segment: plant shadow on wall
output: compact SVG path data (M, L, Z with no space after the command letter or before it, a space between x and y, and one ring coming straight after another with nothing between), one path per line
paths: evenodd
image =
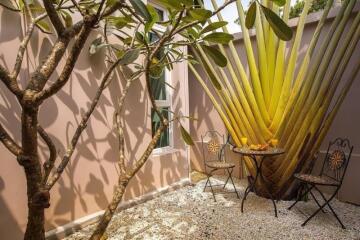
M108 116L107 108L112 105L111 101L105 93L101 98L83 134L80 139L72 161L68 165L62 178L59 180L57 189L59 198L57 202L53 201L54 212L52 218L47 217L47 225L49 229L69 223L79 217L79 210L76 210L79 205L81 208L81 212L87 214L94 211L94 207L88 207L95 205L95 211L103 209L107 206L108 202L107 195L104 190L104 184L109 184L112 179L109 179L107 166L113 167L112 163L116 161L116 156L106 157L107 151L103 151L104 145L106 149L115 145L116 140L113 134L111 134L112 124L112 118ZM99 86L99 80L102 76L106 67L100 58L89 57L87 51L83 51L78 64L67 89L60 90L54 98L60 101L57 105L56 100L49 99L43 106L43 112L48 114L56 109L60 112L64 113L69 112L72 116L67 123L60 118L56 117L52 123L47 123L44 127L53 125L56 119L60 119L55 126L64 125L66 142L58 139L53 135L51 136L55 143L59 152L59 156L63 155L67 146L71 140L74 130L77 126L82 116L87 109ZM92 170L87 171L81 167L87 165L91 165ZM100 134L95 129L105 129ZM60 109L55 107L59 105Z
M93 195L93 202L97 205L97 209L103 209L108 205L108 200L104 191L104 183L108 185L110 180L101 161L106 160L111 163L116 161L116 153L107 158L98 154L98 145L110 146L109 151L113 151L116 144L116 138L110 133L112 126L112 117L107 119L106 107L112 105L109 99L103 95L93 116L94 120L89 123L78 145L72 161L68 166L54 191L58 192L51 203L51 207L48 212L52 211L52 217L48 216L45 223L48 230L69 222L78 218L76 214L76 207L79 202L83 212L88 213L88 207L84 196ZM41 107L39 114L39 122L45 130L51 129L56 132L63 131L66 135L47 133L55 145L59 156L63 156L65 150L71 139L74 129L79 124L79 120L84 112L89 107L89 103L94 96L99 84L99 79L106 68L103 61L93 61L89 64L86 60L80 62L84 64L77 64L75 73L70 81L66 90L61 90L52 98L47 99ZM14 134L14 138L17 142L21 142L20 131L20 107L17 101L5 88L1 86L0 91L1 102L0 109L0 122ZM53 42L50 36L40 40L38 36L31 39L30 55L26 67L31 69L38 59L43 59ZM100 174L96 176L91 173L80 178L88 180L80 184L76 178L82 165L89 161L97 161ZM48 147L40 140L39 145L39 154L43 162L49 155ZM102 138L97 138L94 132L92 122L97 128L99 123L103 125L105 130ZM21 229L17 224L11 224L12 230L19 239L24 235ZM24 66L20 74L23 80L28 78L28 72ZM13 40L13 36L9 39L10 34L1 34L1 41ZM6 204L1 198L1 213L7 213ZM85 59L90 58L85 50L80 58ZM2 216L9 221L16 220L10 215L6 217ZM58 79L58 73L54 72L52 79ZM6 62L1 55L1 62L6 66ZM77 104L77 100L83 101L85 105ZM85 70L91 65L91 70ZM6 226L2 222L1 228ZM5 21L2 21L3 30ZM7 179L1 179L2 183ZM87 202L91 200L88 196ZM2 36L7 36L6 40ZM65 117L65 113L70 113ZM1 186L5 188L5 183ZM40 44L40 48L36 47Z
M19 225L16 219L13 215L7 204L3 198L2 195L6 185L2 177L0 175L0 210L1 214L0 223L0 231L3 235L4 234L9 230L6 226L10 225L11 227L12 236L16 239L21 239L23 235L23 231Z

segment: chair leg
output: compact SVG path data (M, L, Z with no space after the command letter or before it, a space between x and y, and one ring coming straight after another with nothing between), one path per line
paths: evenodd
M207 181L209 184L213 197L215 202L216 202L215 194L213 188L211 184L210 177L212 176L208 176L208 180Z
M228 169L227 168L228 175L228 179L229 177L232 183L233 187L238 199L240 199L239 195L236 188L232 178L232 176L233 168L231 171Z
M337 220L340 224L343 229L346 229L345 225L344 225L336 213L333 209L329 202L327 204L333 214Z
M206 183L204 187L203 192L206 190L207 185L209 181L209 177L208 175Z
M301 199L303 197L314 187L312 186L311 188L307 188L306 186L306 191L302 194L298 196L296 200L292 205L288 207L288 210L292 210L290 209L295 206Z
M227 184L230 177L229 175L226 180L224 186L223 184L223 188L225 188Z
M306 220L301 226L303 226L304 227L307 223L308 222L319 212L327 205L327 203L323 203L325 204L321 205L321 207L317 210L307 219Z
M322 207L321 206L319 202L316 198L312 192L311 190L310 193L312 197L318 206L318 207ZM320 210L324 213L326 213L326 211L324 209Z
M333 214L334 216L340 224L343 229L347 229L346 228L334 210L330 204L330 201L334 198L337 193L337 191L332 195L330 199L326 199L322 192L317 188L314 188L318 191L325 202L325 203L329 208Z

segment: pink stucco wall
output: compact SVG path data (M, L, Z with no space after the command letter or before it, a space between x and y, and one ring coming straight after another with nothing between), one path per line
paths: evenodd
M122 89L123 82L117 73L108 89L106 89L80 140L73 157L65 172L51 192L51 206L46 212L46 231L104 209L112 198L113 188L117 181L118 174L117 167L117 141L113 127L112 120L117 93ZM55 96L47 100L41 107L39 120L55 143L61 157L82 115L87 108L94 95L106 68L103 52L90 57L87 50L90 42L97 37L94 33L90 38L87 45L82 53L68 84ZM26 182L22 167L18 165L16 159L0 144L1 165L0 170L0 238L15 240L22 239L27 217ZM125 201L150 192L188 177L189 170L188 159L188 149L182 141L178 126L174 125L173 137L175 142L172 151L159 155L153 155L130 183L125 194ZM131 162L140 157L151 137L150 103L144 87L144 79L140 79L133 84L126 100L125 114L126 153L127 161ZM20 41L23 35L23 19L16 14L0 8L0 61L3 66L12 68ZM0 121L12 134L16 141L20 142L20 107L16 100L1 82L0 84ZM29 45L27 58L23 64L20 77L22 84L26 83L29 74L48 51L54 39L36 31L32 40ZM186 115L188 111L187 69L185 62L176 65L171 74L172 85L177 89L173 91L172 103L174 111ZM39 152L43 158L47 156L46 146L41 141ZM55 79L61 70L61 65L53 75ZM187 120L183 120L184 126L188 126Z

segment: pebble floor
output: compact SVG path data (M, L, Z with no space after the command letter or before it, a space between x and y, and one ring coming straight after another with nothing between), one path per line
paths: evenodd
M311 201L298 203L290 212L286 209L292 202L282 201L277 202L278 210L278 218L275 218L272 204L270 200L258 197L254 193L249 194L244 206L244 213L241 213L241 202L232 191L232 185L228 184L224 192L221 188L216 188L216 196L217 202L213 201L212 195L209 191L203 192L205 180L201 180L193 186L187 186L136 206L123 210L114 217L107 231L106 240L135 239L157 240L166 239L212 239L216 240L231 239L312 239L320 240L353 239L360 240L360 207L335 200L331 203L347 228L343 230L327 208L326 214L320 213L308 223L305 227L301 227L302 222L306 219L306 215L310 214L317 209L315 202ZM94 226L90 225L82 230L64 239L71 240L88 239ZM241 198L242 197L246 182L236 181L235 183ZM212 180L212 184L221 184L225 179L221 177Z

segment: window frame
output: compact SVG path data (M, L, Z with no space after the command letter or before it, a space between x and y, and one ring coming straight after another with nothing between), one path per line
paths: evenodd
M158 9L162 11L163 13L163 19L164 21L168 20L168 16L169 14L166 8L162 6L155 0L149 0L148 3L153 6L153 7ZM154 24L154 28L160 28L162 32L166 30L165 27L161 26L160 27L157 23L155 26Z
M171 85L172 81L171 71L169 71L166 67L164 70L165 75L165 79L166 85L165 83L166 95L166 100L156 100L155 98L155 102L158 108L169 108L170 111L172 111L173 108L172 103L172 97L173 93L171 88L167 85L168 84ZM159 155L171 152L174 150L173 126L173 124L171 121L172 117L172 113L170 112L169 112L169 118L168 120L170 121L168 126L169 136L169 142L168 146L154 148L152 152L152 155ZM150 4L155 7L158 8L164 12L164 18L166 21L168 14L168 13L166 9L157 4L152 1L149 1L149 5ZM157 24L155 24L153 28L158 31L161 32L165 32L166 28ZM153 129L151 129L151 133L153 134ZM153 110L154 111L155 110L151 109L151 114Z

